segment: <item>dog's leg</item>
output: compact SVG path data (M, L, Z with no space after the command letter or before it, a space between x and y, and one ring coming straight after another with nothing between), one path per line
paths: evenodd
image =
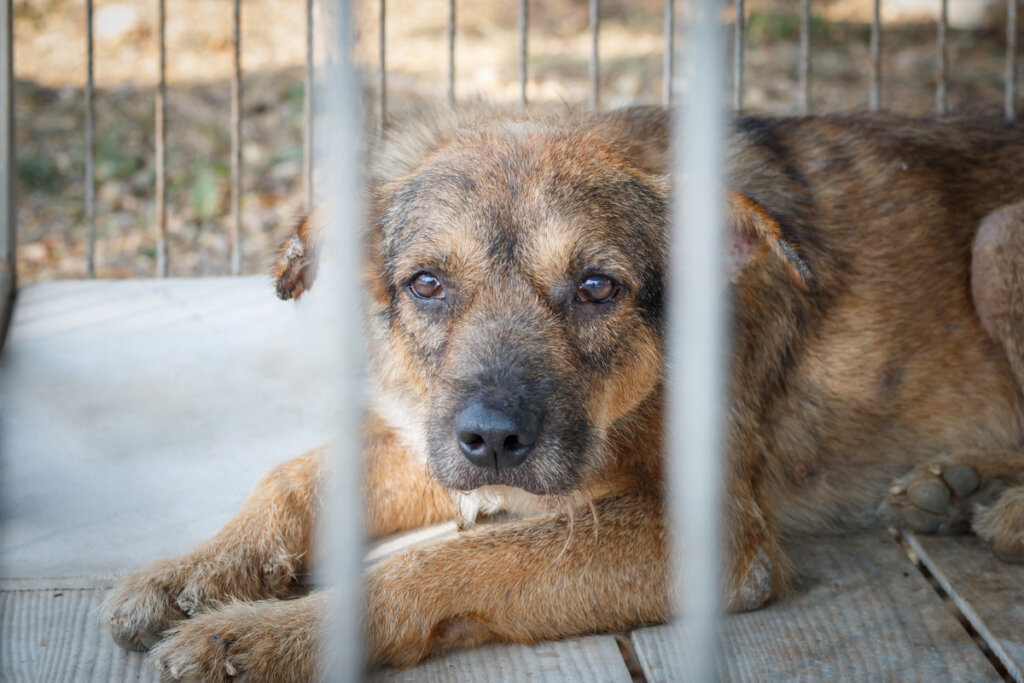
M566 513L475 528L452 539L390 558L370 572L366 585L365 643L371 663L407 666L447 649L497 641L529 643L662 621L669 617L668 543L657 497L621 496L596 500L594 511L578 509L573 520Z
M240 510L216 535L178 558L159 561L122 579L105 599L102 609L116 643L130 649L147 649L159 640L163 632L179 621L230 599L251 600L288 595L297 574L307 562L318 501L318 484L325 462L323 452L313 451L274 468L261 479Z

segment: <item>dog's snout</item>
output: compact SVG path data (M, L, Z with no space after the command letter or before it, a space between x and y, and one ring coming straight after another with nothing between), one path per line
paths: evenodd
M524 462L535 444L539 431L539 415L534 411L520 407L510 406L499 400L484 397L473 399L458 412L455 419L455 432L460 449L469 461L478 466L500 470L516 467Z

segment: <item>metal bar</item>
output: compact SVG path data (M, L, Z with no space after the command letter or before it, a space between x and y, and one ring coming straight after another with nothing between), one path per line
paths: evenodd
M325 560L317 566L317 583L330 585L327 620L333 631L330 646L323 648L326 658L322 681L362 681L365 675L360 647L360 626L362 614L362 544L363 534L360 485L361 418L364 411L359 378L364 367L361 334L352 334L351 322L362 318L358 298L344 294L359 289L360 256L362 252L359 226L364 218L360 205L359 144L360 132L358 83L351 60L353 0L321 3L319 26L327 59L321 80L325 87L317 91L317 105L328 125L318 131L324 140L316 162L325 164L321 171L326 214L332 216L322 249L322 258L338 266L319 270L317 286L325 288L324 297L308 302L314 306L323 304L316 318L321 326L310 350L323 354L320 366L336 378L337 393L328 397L336 406L323 427L345 437L333 440L331 475L324 484L325 528L318 551Z
M675 0L665 0L664 7L664 37L663 62L662 105L669 108L672 104L672 86L674 62L675 58L674 41L675 15Z
M449 0L449 17L447 27L448 55L447 76L447 92L449 105L454 107L455 101L455 49L456 27L456 0Z
M1018 24L1017 13L1017 0L1007 0L1007 23L1005 77L1005 90L1004 113L1007 121L1014 121L1016 117L1016 61Z
M155 110L156 194L156 217L158 234L156 256L156 268L158 277L168 277L166 183L166 131L165 127L166 115L166 23L165 0L158 0L158 43L159 81L156 95Z
M724 415L724 360L725 336L722 215L723 127L722 95L724 47L718 17L720 0L693 0L695 14L688 23L685 39L687 100L675 113L681 140L674 147L674 196L668 323L668 426L669 499L675 538L674 553L676 592L682 602L682 661L673 662L672 680L716 681L719 650L720 586L718 575L720 559L721 437Z
M87 67L85 95L85 206L87 233L87 276L91 278L95 277L95 166L94 162L95 146L94 74L93 15L93 0L86 0L86 41Z
M745 5L744 0L735 0L735 12L733 58L733 110L742 110L743 102L744 43L745 39Z
M872 112L876 112L880 109L881 86L882 77L881 73L881 29L880 10L881 0L873 0L873 14L870 38L871 79L869 94L869 107Z
M936 115L940 117L945 116L948 110L947 101L948 55L947 33L948 29L948 0L941 0L941 7L940 16L937 26L937 73L936 100Z
M589 0L589 22L591 42L591 49L589 65L589 76L590 84L589 105L590 111L597 111L599 107L599 57L598 42L600 18L600 0Z
M810 111L810 81L811 63L810 40L811 20L811 0L801 0L801 13L799 59L799 99L800 113L807 115Z
M305 209L308 213L313 207L314 185L313 172L314 164L313 155L314 75L314 58L313 47L314 43L313 0L306 0L306 45L304 87L304 123L303 156L304 165L303 182L305 193Z
M232 274L240 276L242 268L241 182L241 68L240 0L233 0L233 68L231 90L231 205L233 232Z
M378 133L382 132L386 124L386 4L386 0L379 0L379 34L378 57L378 81L377 104L377 125Z
M0 265L0 351L4 348L17 290L17 227L15 199L15 168L14 107L13 32L13 0L0 0L0 250L2 254Z
M519 103L520 109L525 109L527 101L526 94L526 89L528 73L527 54L527 43L529 12L529 0L519 0L518 28L519 36L519 53L518 64L519 86Z

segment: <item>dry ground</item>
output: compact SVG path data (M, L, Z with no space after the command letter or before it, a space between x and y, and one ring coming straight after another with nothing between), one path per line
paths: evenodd
M85 46L82 2L69 0L24 0L15 3L19 260L22 282L83 276L85 272L83 87ZM222 274L229 271L229 146L230 2L171 0L168 4L168 130L170 269L172 275ZM96 82L97 272L106 277L149 276L155 271L153 116L156 75L156 4L96 0ZM261 272L283 228L301 209L304 0L244 0L243 5L243 177L244 271ZM661 101L662 0L604 0L600 40L602 108ZM442 0L391 0L388 5L389 102L405 109L445 96L447 3ZM529 98L535 107L587 102L587 0L531 2ZM813 107L820 112L856 108L866 105L869 69L867 1L815 2ZM485 0L458 0L457 97L514 102L517 97L516 5ZM748 0L747 108L776 113L793 112L797 102L797 2L780 0ZM935 28L926 15L898 11L902 1L886 18L883 107L906 114L929 115L934 109ZM950 104L954 110L1001 105L1005 20L995 9L983 22L965 23L950 32ZM357 54L370 98L376 78L377 2L360 0Z

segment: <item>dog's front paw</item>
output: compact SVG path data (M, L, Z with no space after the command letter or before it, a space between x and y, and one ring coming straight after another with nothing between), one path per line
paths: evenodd
M195 679L206 681L310 681L319 677L319 628L321 621L321 601L319 595L293 600L269 600L254 602L234 602L184 622L168 633L166 638L152 649L151 656L155 665L164 676L174 680Z
M112 637L119 646L132 650L146 650L158 642L163 632L189 615L178 600L185 594L185 582L177 560L165 560L153 564L122 579L106 597L101 607L103 618L109 625Z
M992 503L1010 484L998 476L985 481L978 469L967 464L943 460L936 460L919 466L893 483L879 507L878 513L883 521L917 533L948 535L962 534L970 531L972 514L977 506Z

